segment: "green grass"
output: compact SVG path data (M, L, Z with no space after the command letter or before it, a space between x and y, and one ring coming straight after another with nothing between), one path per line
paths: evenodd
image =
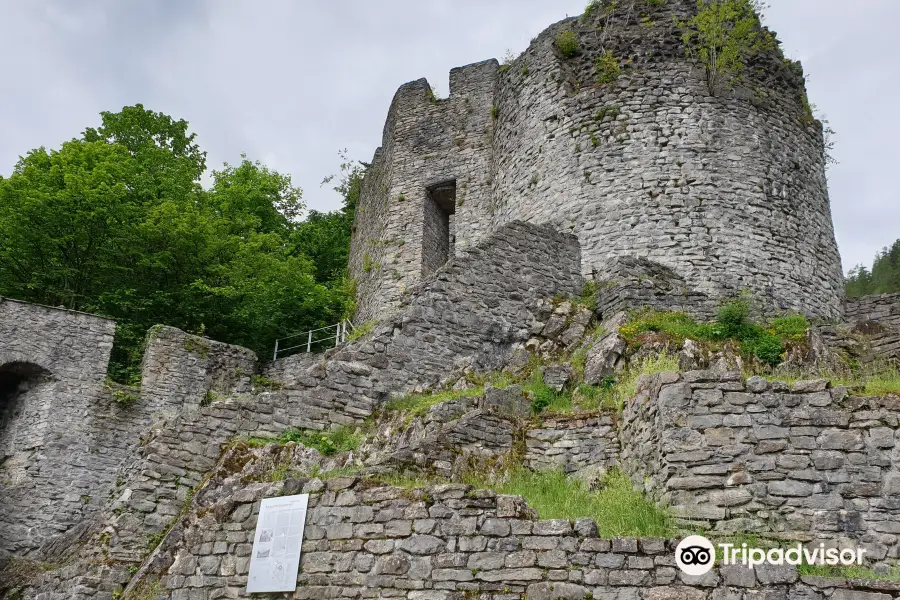
M812 372L789 371L776 374L762 374L764 378L770 381L790 384L800 381L814 379L825 379L830 380L833 386L845 386L851 395L860 396L882 396L890 394L900 395L900 369L895 364L873 366L861 370L852 376L826 371ZM748 377L754 373L745 373Z
M596 310L597 306L596 301L597 283L593 280L589 280L584 283L581 295L573 300L574 303L585 307L592 311Z
M694 319L682 312L644 311L638 312L620 329L620 333L630 346L640 346L639 336L650 333L660 334L670 341L680 345L688 338L699 341L720 342L730 340L736 343L746 356L753 355L765 364L774 366L781 362L785 351L785 343L798 343L804 341L809 322L802 315L791 315L775 318L764 325L755 324L749 320L750 306L748 301L742 298L727 303L719 307L717 319L711 323L697 323Z
M863 565L841 566L809 565L803 564L798 566L798 571L801 576L813 576L835 578L889 581L900 581L900 567L896 567L885 573L877 573Z
M277 438L249 438L244 441L249 447L261 447L273 443L280 443L295 442L310 448L314 448L326 456L345 451L352 451L357 450L362 439L362 434L349 427L342 427L334 430L324 431L301 430L294 428L286 430Z
M541 369L536 369L532 371L528 380L522 384L523 390L532 394L532 413L539 414L546 412L558 413L563 412L571 412L572 408L571 395L564 392L558 392L543 382L543 374Z
M801 342L806 339L806 333L810 325L807 319L801 315L792 315L773 319L769 323L767 328L770 332L781 340L786 341Z
M900 369L895 365L886 365L865 370L853 378L831 378L833 385L842 385L848 387L854 395L881 396L889 394L895 394L900 395Z
M666 352L663 352L645 357L629 368L621 382L617 384L619 397L623 400L633 397L637 391L637 384L641 375L645 375L650 376L658 373L672 371L679 371L680 367L679 362L677 357Z
M432 407L439 403L459 399L479 396L485 392L483 386L477 386L472 388L461 390L454 390L422 395L412 395L391 399L384 406L384 410L390 412L402 412L412 417L425 415Z
M588 517L596 520L601 537L626 536L649 537L669 537L673 532L672 523L667 513L635 491L627 477L618 470L611 471L605 479L599 491L591 491L579 480L568 478L560 471L534 472L520 467L510 471L498 481L493 482L471 479L465 482L478 487L492 489L502 494L519 495L525 498L529 505L536 510L541 519L572 519Z

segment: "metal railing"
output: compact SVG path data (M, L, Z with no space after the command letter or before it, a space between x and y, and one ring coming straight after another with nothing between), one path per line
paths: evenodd
M329 343L329 345L337 346L346 341L349 333L354 329L353 323L349 319L345 319L336 324L296 334L282 338L276 340L273 360L277 360L280 354L300 348L305 348L304 352L308 353L313 351L314 346L318 349L320 344ZM285 348L282 343L287 340L296 340L298 337L302 342Z

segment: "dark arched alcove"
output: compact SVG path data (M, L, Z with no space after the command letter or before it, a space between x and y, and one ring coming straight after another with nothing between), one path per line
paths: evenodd
M9 404L10 400L26 389L49 379L50 373L41 367L32 363L22 362L12 362L0 366L0 411Z
M51 380L51 374L45 369L32 363L24 362L10 362L0 365L0 465L4 462L8 452L12 451L15 444L13 440L15 436L13 430L9 428L23 412L30 412L26 407L29 403L27 399L30 393L38 393L39 388Z

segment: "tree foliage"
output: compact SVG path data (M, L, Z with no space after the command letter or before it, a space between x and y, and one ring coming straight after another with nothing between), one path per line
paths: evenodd
M850 271L846 280L846 292L848 297L854 297L872 294L893 293L900 293L900 238L889 247L885 247L877 253L871 271L862 265L858 265Z
M276 337L337 322L345 313L351 298L345 268L354 209L363 167L346 161L338 189L346 196L343 209L330 213L312 212L305 221L298 220L305 208L301 190L293 186L289 178L243 156L240 164L212 172L212 187L206 191L198 184L207 164L186 123L136 105L115 113L102 113L102 124L54 150L36 149L19 159L10 178L0 178L0 295L111 316L118 321L110 375L121 382L135 379L146 330L159 322L246 346L266 357Z
M740 79L744 71L747 61L761 52L775 47L774 37L762 28L759 15L764 7L759 0L697 0L697 14L686 22L678 22L688 56L698 59L704 65L708 88L712 95L717 95Z

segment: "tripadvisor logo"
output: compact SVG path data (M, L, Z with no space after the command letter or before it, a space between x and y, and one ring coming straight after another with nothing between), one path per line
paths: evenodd
M688 575L698 576L703 575L709 571L713 566L715 561L715 549L712 543L706 538L702 536L695 535L684 538L677 546L675 553L675 559L677 564L681 571Z
M718 543L723 565L735 565L740 564L750 569L763 564L780 565L787 564L797 566L803 564L837 566L861 565L867 549L859 548L826 548L823 542L817 547L805 547L801 544L788 548L776 548L766 549L749 547L745 542L739 547L732 543ZM716 548L706 537L695 535L683 539L676 547L675 555L676 565L687 575L700 576L711 570L716 561Z

